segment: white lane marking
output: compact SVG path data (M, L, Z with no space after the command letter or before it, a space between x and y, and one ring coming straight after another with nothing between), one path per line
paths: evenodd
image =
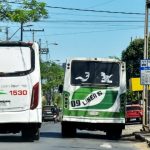
M104 144L100 145L100 147L108 149L111 149L112 148L111 144L107 143L102 143Z

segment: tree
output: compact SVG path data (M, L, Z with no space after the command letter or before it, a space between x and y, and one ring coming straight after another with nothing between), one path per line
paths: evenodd
M125 61L126 63L126 68L127 84L129 90L129 79L135 77L140 77L140 60L143 59L144 51L144 39L135 39L135 40L131 42L129 46L122 52L122 61ZM142 93L140 91L134 92L130 90L127 91L127 96L128 102L138 102L143 98L141 98ZM150 48L150 43L149 45L149 50ZM150 39L149 40L150 42Z
M43 2L37 2L37 0L23 0L22 3L21 7L19 8L17 8L12 11L10 11L12 12L8 14L8 18L12 21L16 22L25 23L31 21L38 21L42 18L45 17L43 18L47 17L48 13L46 9L45 8L46 4Z
M59 85L63 83L64 75L64 69L59 65L53 62L41 62L41 72L42 86L43 94L46 95L48 94L50 96L47 96L47 101L51 101L50 100L54 103L54 102L61 103L57 101L59 100L57 99L60 99L58 95L59 94L55 94L59 91L57 91Z
M131 42L129 46L122 52L122 56L121 60L126 62L126 69L127 81L127 85L130 84L128 83L130 78L135 77L140 77L140 60L143 59L144 47L144 40L142 39L135 39L135 40Z
M116 56L109 56L110 59L113 59L120 60L120 58Z
M19 2L20 6L19 8L15 8L11 5L8 3L12 3L8 1L10 0L6 0L2 2L0 2L0 20L5 20L15 22L17 22L21 24L20 30L21 28L21 42L23 38L22 30L23 32L23 24L28 22L30 21L34 21L32 22L38 21L42 18L47 18L48 16L48 11L44 8L46 7L46 3L42 2L37 2L37 0L22 0L22 1L20 4Z
M140 102L141 99L142 101L142 94L140 90L140 92L138 91L132 91L128 89L126 93L127 103L132 103L130 104L134 103L135 103L135 104Z

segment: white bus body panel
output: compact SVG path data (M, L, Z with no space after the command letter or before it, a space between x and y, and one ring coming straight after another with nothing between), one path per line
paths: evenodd
M0 76L0 123L40 123L42 122L41 115L42 112L41 107L42 109L41 102L41 86L40 73L39 54L39 50L38 46L35 42L32 46L35 56L34 60L35 58L34 64L35 62L35 67L33 71L32 71L26 75L15 76ZM0 47L0 69L0 73L6 72L14 72L18 70L18 69L22 71L27 70L31 67L30 61L31 63L30 57L31 59L29 48L25 46L25 51L23 46L18 48L23 49L19 51L14 49L19 46L17 46L13 48L8 46L9 47ZM38 105L35 109L31 110L30 107L32 95L32 91L33 87L36 83L39 83L38 101ZM3 62L5 63L1 64ZM5 53L6 50L6 55Z

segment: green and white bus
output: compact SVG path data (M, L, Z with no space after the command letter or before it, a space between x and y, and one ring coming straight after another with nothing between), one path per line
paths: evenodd
M66 65L65 75L63 89L63 106L62 123L61 121L62 129L62 136L74 136L76 132L76 129L85 130L99 130L104 131L109 138L120 138L122 131L125 127L125 104L126 100L125 96L126 90L126 72L125 63L121 61L115 59L97 58L72 58L67 60Z

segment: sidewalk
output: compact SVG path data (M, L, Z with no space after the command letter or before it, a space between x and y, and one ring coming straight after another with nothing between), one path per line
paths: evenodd
M147 143L150 148L150 131L144 131L140 130L142 131L136 132L133 133L135 137L135 139L147 142Z
M127 135L131 135L135 136L135 139L145 142L147 142L147 143L150 148L150 131L142 131L142 124L127 124L124 131L123 132L123 136Z

